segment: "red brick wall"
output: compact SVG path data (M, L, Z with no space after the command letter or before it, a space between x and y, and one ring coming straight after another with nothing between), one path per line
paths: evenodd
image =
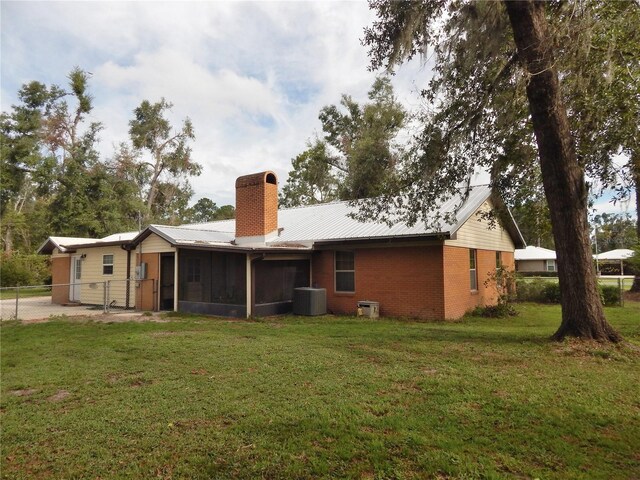
M51 259L52 283L53 285L60 284L66 284L58 287L52 287L52 303L57 304L65 304L69 302L69 291L70 273L71 257L56 257Z
M492 250L477 250L477 291L471 291L470 278L469 248L444 246L444 266L445 282L444 286L445 310L445 318L452 319L460 318L468 311L478 306L493 305L497 302L498 293L493 282L485 283L496 270L496 252ZM514 259L513 252L501 252L502 264L507 268L514 269Z
M277 178L273 172L261 172L255 174L239 177L236 181L236 237L257 236L262 236L277 230L278 226L277 219L278 202L277 191ZM275 184L267 181L268 177L275 179Z
M334 285L334 251L322 251L314 253L312 268L313 286L327 289L327 306L329 311L338 314L355 314L357 301L364 300L376 301L380 303L380 314L384 316L401 316L434 319L444 318L444 308L442 254L442 246L425 246L421 247L375 248L355 248L355 293L336 293Z

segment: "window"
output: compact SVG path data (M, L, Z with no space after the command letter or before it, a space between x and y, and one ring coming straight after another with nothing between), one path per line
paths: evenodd
M103 275L112 275L114 270L114 256L111 254L107 255L103 255Z
M502 266L501 252L500 251L496 251L496 269L500 269Z
M355 292L355 277L354 252L344 251L335 251L335 292Z
M546 260L546 270L549 272L555 272L556 270L556 261L552 259L548 260Z
M470 289L473 291L477 290L477 252L475 249L471 249L470 251Z

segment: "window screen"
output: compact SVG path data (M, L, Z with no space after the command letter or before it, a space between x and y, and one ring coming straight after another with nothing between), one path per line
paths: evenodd
M295 287L309 287L310 267L310 262L307 260L263 260L255 263L255 304L265 304L292 301Z
M344 251L335 251L335 288L336 292L355 292L355 269L354 252Z
M246 304L246 258L244 254L184 250L180 249L179 286L180 300L186 301L221 304L242 305Z

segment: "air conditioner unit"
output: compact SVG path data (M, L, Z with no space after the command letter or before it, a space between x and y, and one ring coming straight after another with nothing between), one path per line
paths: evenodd
M323 315L327 313L326 302L326 289L305 287L294 288L293 313L297 315Z
M357 301L357 310L358 316L365 316L369 318L379 318L379 302L369 301Z

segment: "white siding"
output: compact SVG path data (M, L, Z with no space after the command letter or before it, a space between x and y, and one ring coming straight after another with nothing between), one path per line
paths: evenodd
M514 252L515 246L508 232L497 222L492 226L490 220L482 217L482 212L487 212L491 210L491 204L487 201L461 226L455 234L455 239L445 240L445 245L470 248Z
M110 280L110 300L116 300L115 306L124 307L126 303L127 252L118 245L78 249L76 255L86 255L82 263L81 283L82 281L80 303L103 305L103 283ZM103 255L113 255L113 274L109 275L103 274ZM135 306L135 282L129 282L129 306ZM130 276L135 277L135 255L132 251Z
M142 253L156 253L175 252L175 248L172 246L165 240L154 233L151 233L142 243Z

